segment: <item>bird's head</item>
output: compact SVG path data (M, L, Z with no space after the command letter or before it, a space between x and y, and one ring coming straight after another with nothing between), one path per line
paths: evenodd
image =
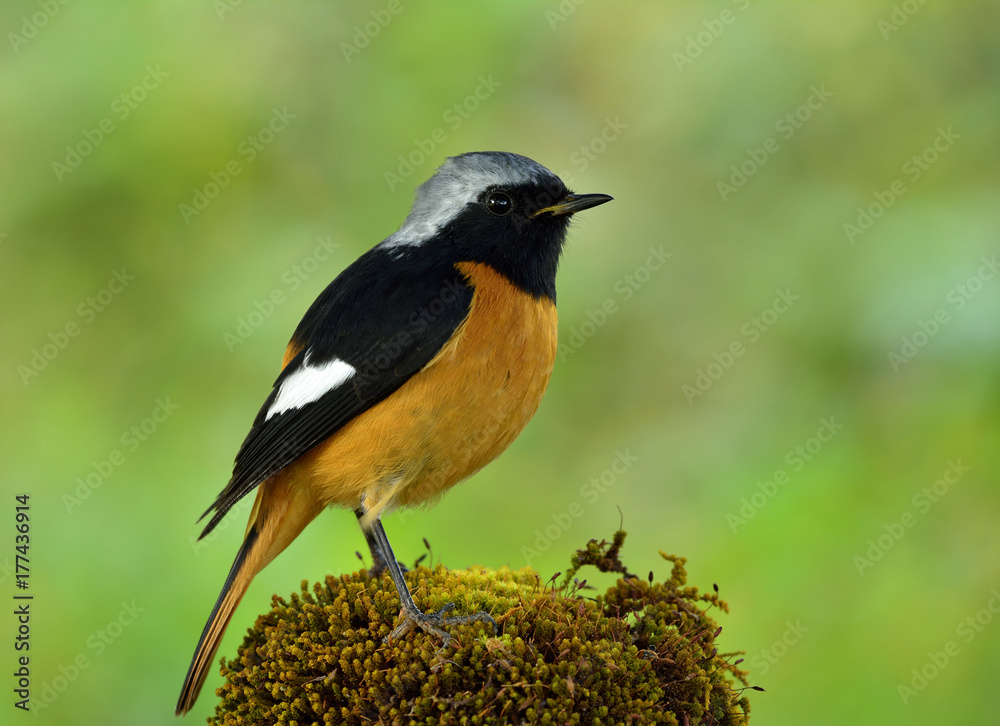
M576 194L569 191L559 177L531 159L508 152L473 152L449 158L432 177L418 188L413 208L401 228L382 243L385 247L418 248L427 253L445 255L453 262L476 262L488 264L531 295L555 298L555 274L570 217L576 212L610 201L612 197L602 194Z

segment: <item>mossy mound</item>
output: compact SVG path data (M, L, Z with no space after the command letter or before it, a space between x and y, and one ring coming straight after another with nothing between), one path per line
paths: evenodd
M260 616L233 660L223 664L224 683L213 724L601 724L746 724L750 703L730 678L746 683L745 674L713 645L720 629L707 612L713 607L729 610L716 594L702 594L687 585L683 558L662 555L674 564L667 582L622 577L602 595L584 598L584 584L571 580L579 566L592 564L605 571L626 572L617 557L625 534L619 531L612 543L593 541L576 555L561 588L544 585L534 570L417 568L406 576L418 604L429 611L455 601L456 613L491 612L499 625L496 637L483 623L451 627L453 645L438 655L439 641L417 630L391 643L382 643L395 624L400 602L388 575L372 581L365 572L329 578L286 599L274 596L270 613Z

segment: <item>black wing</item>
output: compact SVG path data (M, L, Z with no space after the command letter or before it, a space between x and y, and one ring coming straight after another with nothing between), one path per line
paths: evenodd
M383 400L428 363L453 334L468 314L473 290L453 264L434 258L420 247L373 248L346 269L321 294L306 313L291 340L302 349L281 372L236 457L232 478L202 517L216 510L200 537L210 532L240 498L338 430L353 418ZM313 401L268 416L285 380L308 365L315 368L336 358L355 368L354 374Z

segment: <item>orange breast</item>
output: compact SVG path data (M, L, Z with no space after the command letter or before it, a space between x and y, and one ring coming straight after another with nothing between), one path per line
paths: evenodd
M549 380L557 349L557 314L552 300L534 298L520 291L490 267L470 262L457 265L475 289L468 317L456 334L429 364L389 397L362 414L289 467L287 472L313 491L317 501L357 508L363 496L371 520L387 507L429 502L494 459L512 442L535 413Z

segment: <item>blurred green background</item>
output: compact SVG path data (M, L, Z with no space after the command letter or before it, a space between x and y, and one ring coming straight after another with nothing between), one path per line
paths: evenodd
M429 538L436 558L454 568L530 564L546 576L564 568L572 550L623 525L630 533L624 556L634 571L668 574L657 549L686 555L693 585L718 585L734 611L723 618L725 646L747 651L754 722L765 724L989 723L997 720L990 694L1000 673L1000 382L999 45L996 3L618 3L424 4L413 2L268 4L231 2L66 5L44 0L2 4L0 62L0 250L3 518L0 579L9 602L14 591L14 493L31 494L32 696L52 701L35 713L40 724L167 723L198 635L238 546L249 501L209 540L195 546L196 519L227 480L235 453L277 372L284 345L310 302L343 267L402 223L417 185L447 156L471 150L516 150L562 174L574 189L616 197L575 221L559 275L562 353L540 412L508 452L429 511L390 516L385 525L401 560L413 561ZM288 595L304 580L354 570L364 542L350 512L326 512L252 584L219 651L229 657L273 593ZM14 617L2 617L4 722L13 722ZM213 671L191 720L210 714L219 678Z

